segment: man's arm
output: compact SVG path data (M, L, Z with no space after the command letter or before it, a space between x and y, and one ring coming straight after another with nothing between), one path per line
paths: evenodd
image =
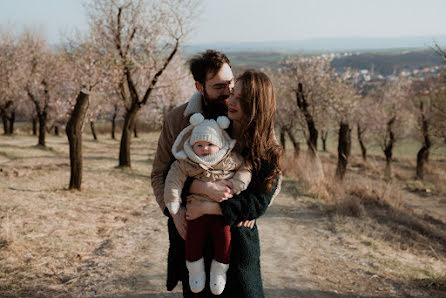
M261 216L267 209L279 192L281 184L281 177L277 177L275 185L270 193L263 193L260 191L254 189L251 185L244 191L230 199L220 200L219 203L213 202L197 202L192 204L188 202L188 209L186 215L188 219L193 219L203 215L204 214L208 214L223 215L225 224L232 225L238 222L242 222L255 219ZM199 193L206 193L205 190L207 187L202 186Z
M151 182L154 193L156 200L162 211L165 215L169 215L168 214L164 200L164 191L165 179L168 171L173 160L171 149L173 142L173 134L168 119L167 117L164 121L161 133L158 142L157 150L155 156L152 168L151 177Z
M274 187L270 193L263 193L248 187L248 189L233 197L233 199L226 200L219 203L208 201L199 201L189 198L186 214L186 219L192 220L206 214L223 215L224 224L232 225L238 222L238 226L244 225L242 226L252 227L254 220L262 215L266 210L280 190L280 178L278 177Z

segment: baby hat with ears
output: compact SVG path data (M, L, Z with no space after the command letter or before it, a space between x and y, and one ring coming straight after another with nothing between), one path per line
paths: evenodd
M227 147L227 142L223 134L223 130L229 127L230 122L228 118L224 116L217 117L217 120L211 119L205 119L201 114L197 113L190 117L190 122L194 127L192 131L189 143L192 147L197 141L203 141L211 143L217 146L221 149Z
M225 153L233 149L236 141L230 138L225 129L229 127L230 122L228 118L224 116L217 117L217 120L209 119L205 119L199 112L191 116L189 120L191 124L181 131L177 137L172 147L172 153L176 159L186 159L188 158L197 163L208 165L213 165L215 161L224 156ZM220 147L220 150L217 155L208 158L213 160L206 161L194 154L192 147L195 142L200 140L212 143Z

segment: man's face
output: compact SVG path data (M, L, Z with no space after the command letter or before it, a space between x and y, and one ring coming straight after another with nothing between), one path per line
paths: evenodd
M227 113L226 101L234 86L234 79L232 71L228 64L224 64L218 72L213 76L208 73L206 81L204 85L199 83L197 87L202 94L203 95L204 103L203 109L206 116L210 118L214 118L221 115L226 115Z

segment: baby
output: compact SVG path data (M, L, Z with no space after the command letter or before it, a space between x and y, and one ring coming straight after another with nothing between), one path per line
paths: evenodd
M172 153L177 160L172 164L165 181L164 200L171 215L177 213L181 203L181 193L185 182L189 176L203 181L229 180L233 184L232 192L237 194L246 189L251 179L251 174L245 165L243 158L238 154L232 151L236 141L231 139L225 130L229 125L229 119L223 115L214 120L205 120L201 114L197 113L190 118L190 125L179 134L172 147ZM231 244L230 226L224 225L222 216L212 215L205 215L193 220L187 221L186 254L186 263L189 273L189 283L192 292L199 293L204 289L206 277L203 256L203 248L207 235L211 235L214 246L214 258L211 264L210 277L210 290L215 295L219 295L223 292L226 282L226 273L229 267ZM194 198L201 200L212 200L205 196L194 195Z

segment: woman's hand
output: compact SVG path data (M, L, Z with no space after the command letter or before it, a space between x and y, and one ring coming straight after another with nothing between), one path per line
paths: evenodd
M238 223L237 226L238 227L247 227L251 229L253 228L255 223L255 219L253 220L246 220Z
M176 228L180 236L185 240L186 238L187 232L186 213L186 209L182 206L181 205L178 211L175 215L172 215L173 220Z

